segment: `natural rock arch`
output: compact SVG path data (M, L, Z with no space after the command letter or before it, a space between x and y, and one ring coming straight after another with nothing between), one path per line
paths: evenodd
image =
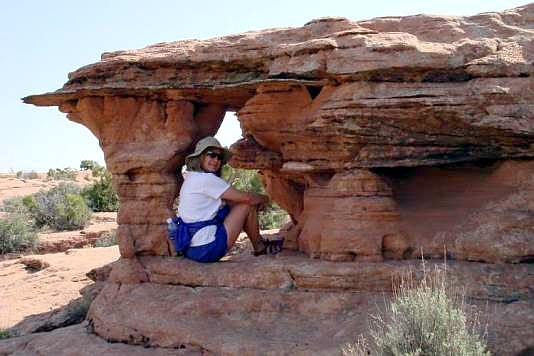
M270 196L291 214L294 225L288 232L288 244L314 257L337 260L356 259L378 261L384 257L414 257L421 249L430 255L440 255L445 247L453 258L517 262L534 255L532 244L518 251L497 236L511 235L523 245L529 245L532 229L512 212L518 207L505 202L511 194L521 194L524 200L532 196L532 159L534 152L532 61L532 36L528 20L532 5L499 14L490 13L464 18L444 18L420 16L383 18L355 23L343 18L326 18L312 21L301 28L254 32L202 41L182 41L155 45L142 49L102 54L102 61L82 68L70 74L65 87L55 92L25 98L25 102L41 105L57 105L72 120L87 126L99 139L121 199L119 237L122 257L146 254L167 255L171 253L165 237L164 219L171 215L171 203L177 192L176 169L199 137L216 133L226 110L236 110L247 140L233 145L235 166L260 169L264 175ZM393 168L440 166L436 168L412 168L412 179L425 183L444 175L454 177L455 186L432 197L422 189L403 190L414 185ZM481 215L500 223L481 234ZM457 163L494 160L493 169ZM468 240L484 239L484 246L473 251ZM437 215L429 217L422 207L431 200L435 202L427 207ZM400 205L396 196L411 196L410 201ZM494 177L507 176L507 172L520 172L502 181ZM465 191L472 185L481 186L477 192ZM451 204L466 198L471 204ZM526 220L533 220L531 209Z
M391 283L417 264L410 261L383 261L390 259L410 259L420 255L491 263L450 262L449 272L454 284L466 286L469 299L491 304L491 350L503 355L532 349L532 264L534 253L534 146L533 29L534 4L499 13L486 13L469 17L410 16L381 18L357 22L341 18L316 19L300 28L266 30L200 41L196 40L159 44L140 49L102 54L102 61L69 73L69 81L58 91L24 98L24 102L42 106L58 106L70 119L88 127L99 139L121 200L118 235L121 259L113 265L106 285L92 305L89 314L95 332L109 340L164 347L191 345L218 353L260 353L266 349L282 354L321 352L329 355L362 330L367 313L391 290ZM216 133L226 111L237 111L245 139L232 145L234 167L260 169L269 195L292 216L292 225L285 227L286 246L320 259L352 262L311 261L296 255L271 261L245 261L208 266L171 258L165 223L180 185L175 171L200 137ZM238 325L242 337L237 344L219 325ZM222 313L203 304L204 297L215 305L232 306ZM263 307L282 326L279 332L261 312ZM281 342L265 342L265 331ZM245 268L255 279L242 275ZM190 317L190 305L198 307ZM308 325L305 334L298 326Z

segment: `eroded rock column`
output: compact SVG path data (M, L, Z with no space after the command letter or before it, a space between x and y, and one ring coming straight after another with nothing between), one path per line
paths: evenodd
M311 256L329 260L382 261L385 250L384 241L388 244L387 248L391 247L393 251L386 251L393 257L401 256L406 248L403 236L399 229L399 220L400 216L390 188L379 176L367 170L355 170L348 172L336 173L325 186L311 185L304 195L304 208L299 224L302 228L298 241L299 249Z
M198 138L216 131L224 115L224 108L217 105L199 105L187 100L161 100L144 97L85 97L61 107L62 111L67 112L71 120L82 123L90 129L97 137L104 152L107 166L113 176L113 181L120 199L118 238L121 257L133 257L137 255L168 255L172 253L166 237L166 228L165 219L173 215L172 206L181 182L177 178L177 168L182 165L187 151Z

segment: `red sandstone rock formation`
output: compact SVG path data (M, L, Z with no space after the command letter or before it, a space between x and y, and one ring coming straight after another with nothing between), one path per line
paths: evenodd
M169 255L163 222L171 213L172 202L177 193L176 170L198 138L217 131L226 110L236 110L248 143L234 145L234 166L261 169L273 199L289 211L294 223L289 235L295 247L311 256L337 260L357 259L381 260L384 255L397 258L410 257L422 250L430 256L447 249L453 258L516 263L534 256L532 225L534 214L530 206L515 214L514 199L518 194L526 201L533 201L532 180L508 178L518 184L508 184L498 179L508 169L531 177L534 153L533 80L534 37L532 30L533 4L501 13L486 13L465 18L425 16L391 17L355 22L340 18L325 18L309 22L301 28L279 29L248 33L207 40L194 40L157 44L143 49L103 53L101 61L69 73L69 81L59 91L25 98L25 102L41 105L58 105L69 118L88 127L99 139L121 199L119 236L122 256L131 257L137 254ZM431 182L443 180L443 176L452 176L453 183L441 182L441 191ZM484 238L484 247L477 247L479 238ZM488 162L484 168L477 165L482 159ZM434 170L421 167L442 165ZM472 165L458 165L462 162L476 162Z
M390 277L398 266L412 266L413 262L374 263L368 275L363 261L447 256L452 259L498 263L531 262L534 255L534 70L534 3L509 11L465 17L412 16L379 18L356 23L339 17L314 20L300 28L266 30L206 40L193 40L159 44L140 49L102 54L102 60L69 74L69 81L57 92L26 97L25 102L43 106L58 106L72 120L87 126L99 139L121 199L118 234L122 261L113 266L108 284L89 312L98 334L110 339L156 346L175 347L181 343L199 344L216 353L260 352L268 348L281 352L330 353L343 341L350 341L360 331L367 308L379 290L388 294ZM175 172L200 137L216 132L227 110L237 111L245 139L233 145L233 166L260 169L269 195L291 215L292 221L285 229L287 245L319 259L357 261L331 273L324 261L309 261L306 266L294 268L286 259L275 270L246 266L261 277L244 275L244 267L231 267L227 277L216 279L204 265L197 276L191 266L173 265L160 256L173 254L166 240L164 220L168 217L179 186ZM515 282L532 277L532 265L482 266L475 262L455 265L454 280L473 289L470 298L491 302L495 312L487 312L496 329L490 345L499 354L512 354L534 348L532 330L522 327L532 322L531 285L518 287ZM326 332L324 347L317 343L318 334L301 334L304 323ZM228 325L237 325L244 339L237 345L226 332ZM187 303L169 309L168 295ZM198 295L216 300L217 307L204 303ZM197 315L180 321L191 309L192 304ZM283 330L272 330L273 323L281 323ZM342 321L341 331L337 334L335 322ZM260 337L268 331L272 342ZM222 305L228 317L220 319ZM363 267L363 275L352 276ZM196 292L188 287L203 286Z

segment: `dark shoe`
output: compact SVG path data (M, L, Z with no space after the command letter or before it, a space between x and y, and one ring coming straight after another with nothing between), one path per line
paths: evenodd
M261 242L262 242L264 246L262 250L258 251L254 251L253 254L254 256L267 255L273 255L277 254L282 251L284 240L282 239L271 240L267 239L261 238Z

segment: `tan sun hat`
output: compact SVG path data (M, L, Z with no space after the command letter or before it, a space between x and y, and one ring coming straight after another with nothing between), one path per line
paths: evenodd
M191 154L187 156L185 160L187 165L190 160L199 156L208 148L213 147L221 149L223 153L223 157L222 164L226 163L230 159L232 155L230 151L221 145L218 140L211 136L207 136L198 141L195 147L195 151Z

